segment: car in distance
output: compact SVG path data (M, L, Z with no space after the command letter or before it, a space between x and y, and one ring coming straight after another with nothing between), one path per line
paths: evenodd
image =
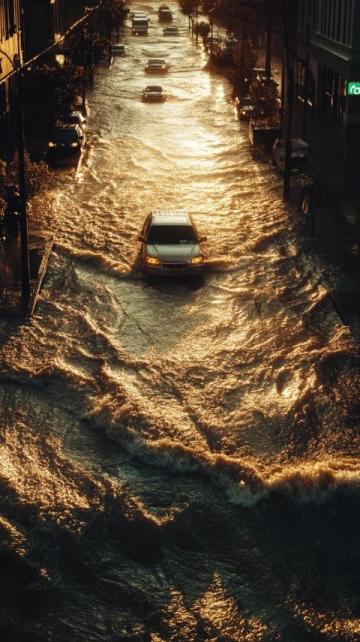
M181 209L171 211L154 211L147 216L138 239L141 243L140 258L140 265L142 270L149 274L163 276L195 274L201 274L204 263L204 257L200 244L206 241L206 237L200 237L195 225L190 215Z
M165 60L164 59L156 58L152 58L154 59L149 59L144 68L146 73L158 74L162 74L167 72L168 70L168 66Z
M135 35L147 35L148 31L149 23L149 18L144 14L140 14L140 15L135 13L132 19L132 33Z
M155 85L149 85L143 90L142 95L142 100L146 102L164 102L167 96L165 90L161 86Z
M178 27L174 26L168 26L163 29L163 35L166 36L177 36L179 35L179 31Z
M118 43L116 43L111 46L111 54L114 56L125 56L126 54L125 47L124 43L120 42Z
M306 170L309 148L308 143L302 139L292 139L291 162L291 172L296 173ZM277 171L281 174L283 174L285 169L285 139L276 139L273 146L271 156L272 162Z
M79 125L59 123L54 127L51 139L48 143L48 156L50 159L62 156L73 155L79 153L85 140L84 132Z
M172 21L173 17L172 13L169 7L165 5L166 6L162 5L164 6L159 7L158 13L158 17L160 22L168 22Z

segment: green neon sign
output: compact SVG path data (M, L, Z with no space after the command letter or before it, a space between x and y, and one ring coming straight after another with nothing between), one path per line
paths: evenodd
M347 84L347 95L350 96L360 96L360 81L348 81Z

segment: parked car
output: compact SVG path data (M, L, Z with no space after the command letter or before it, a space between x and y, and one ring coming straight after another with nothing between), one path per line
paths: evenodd
M142 100L146 102L164 102L167 96L165 90L161 86L151 85L145 88L142 93Z
M115 56L125 56L126 54L125 47L124 43L120 42L112 45L111 50L112 55Z
M251 118L249 121L249 128L248 133L250 145L254 148L261 147L270 156L275 140L280 137L281 131L280 124L277 119L263 119Z
M266 71L265 67L253 67L251 75L252 75L252 79L266 77Z
M163 35L168 36L178 36L179 34L179 32L178 27L174 26L168 26L163 29Z
M85 133L79 125L59 123L55 125L50 141L48 143L48 158L51 159L63 156L74 155L80 153L81 148L85 141Z
M162 74L167 72L168 70L168 66L165 60L163 59L157 58L153 58L155 59L149 59L147 63L145 65L145 72L147 73L158 74Z
M81 95L79 95L74 98L72 106L72 110L77 111L81 111L81 113L85 116L89 116L90 110L88 102L86 98L84 102L83 99Z
M292 139L291 166L292 172L297 173L306 169L309 149L308 143L302 139ZM272 149L271 159L274 166L280 174L284 174L285 164L285 139L276 139Z
M141 243L140 258L140 266L146 273L164 276L175 275L200 274L204 264L204 255L201 249L201 243L207 241L206 237L200 237L193 221L186 211L155 211L147 216L138 239Z
M86 125L86 118L80 111L76 110L75 110L61 116L59 120L66 124L70 124L77 125L83 130L85 129Z
M235 104L239 120L248 120L254 116L256 109L255 105L251 97L247 95L242 97L238 96L235 100Z
M215 53L220 47L222 43L222 38L218 35L212 35L214 36L209 35L205 40L205 48L208 54L209 53Z

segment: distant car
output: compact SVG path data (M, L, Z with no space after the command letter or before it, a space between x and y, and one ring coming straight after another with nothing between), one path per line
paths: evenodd
M204 255L201 249L201 243L207 241L206 237L200 236L191 217L187 212L180 210L176 211L155 211L147 216L138 239L141 243L140 260L141 267L146 273L164 276L194 274L200 274L204 264Z
M85 134L79 125L67 124L59 123L54 127L50 141L48 143L48 157L51 158L66 155L73 155L80 152L85 140Z
M179 35L179 31L178 27L174 26L168 26L163 29L163 35L168 36L177 36Z
M147 15L143 12L131 12L130 16L133 18L138 19L147 18Z
M306 169L309 149L309 146L307 142L301 139L292 139L291 168L293 173L297 173ZM280 174L283 174L285 169L285 139L276 139L272 149L271 159L274 166Z
M235 100L235 104L238 116L240 120L248 120L254 116L256 110L255 105L251 97L249 96L240 97L238 96Z
M86 118L80 111L76 110L75 110L61 116L59 120L66 124L70 124L77 125L83 129L83 131L86 125Z
M168 70L168 66L165 60L163 59L157 58L153 58L155 59L149 59L145 66L145 72L147 73L158 74L162 74L167 72Z
M163 6L164 7L160 7L158 13L159 21L161 22L172 21L173 17L172 13L169 7Z
M164 102L167 96L165 90L160 86L154 85L150 85L145 88L142 93L142 100L146 102Z
M113 44L111 48L111 52L113 56L125 56L126 54L125 47L124 43L118 42L120 43Z

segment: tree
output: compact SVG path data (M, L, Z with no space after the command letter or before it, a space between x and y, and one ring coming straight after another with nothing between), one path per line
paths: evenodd
M201 4L201 0L179 0L181 9L184 14L187 15L191 15L197 12L200 8Z

